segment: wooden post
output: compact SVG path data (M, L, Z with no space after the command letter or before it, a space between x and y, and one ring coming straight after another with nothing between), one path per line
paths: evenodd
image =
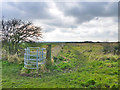
M120 42L118 42L118 46L117 55L120 55Z
M51 44L49 44L47 48L46 61L47 59L46 63L47 65L51 65L52 64L51 61Z

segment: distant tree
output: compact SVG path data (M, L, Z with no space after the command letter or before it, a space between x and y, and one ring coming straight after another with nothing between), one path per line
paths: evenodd
M42 39L41 27L34 26L31 22L26 22L19 19L14 19L16 18L10 20L6 20L2 19L2 38L3 42L5 42L9 43L12 48L12 50L16 50L14 51L16 52L19 45L19 43L24 42L33 42L40 39L40 36Z

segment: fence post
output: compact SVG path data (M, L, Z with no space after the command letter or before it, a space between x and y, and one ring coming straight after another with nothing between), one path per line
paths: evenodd
M46 61L47 59L46 63L47 65L51 65L52 64L51 61L51 44L49 44L47 48Z
M120 42L119 40L118 45L117 55L120 55Z

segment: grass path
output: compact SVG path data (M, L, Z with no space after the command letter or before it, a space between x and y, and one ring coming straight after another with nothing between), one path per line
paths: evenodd
M56 87L63 88L104 88L114 88L118 87L118 64L114 59L115 56L112 57L108 59L103 56L102 58L106 60L97 60L97 56L96 58L94 54L99 54L95 52L98 51L100 54L101 47L99 46L95 46L95 45L91 48L89 50L89 47L85 46L78 47L70 45L65 45L62 50L61 53L60 51L57 57L58 63L56 62L57 65L55 67L54 65L51 67L53 71L58 69L63 71L54 71L42 73L41 74L39 77L34 76L32 77L24 77L19 75L21 68L22 70L23 65L15 64L11 64L6 61L3 61L3 81L2 79L3 84L3 88L58 88ZM90 58L89 55L93 55L95 57L91 58L93 57ZM68 69L68 72L64 72L67 71ZM95 55L98 56L100 55ZM92 48L92 52L91 50ZM98 47L100 48L97 48ZM93 59L94 58L96 59Z

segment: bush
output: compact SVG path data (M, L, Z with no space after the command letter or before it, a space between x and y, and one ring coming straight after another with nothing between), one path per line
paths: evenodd
M7 60L8 59L8 55L6 50L4 49L2 49L2 60Z
M15 55L8 55L8 62L13 63L21 63L25 60L23 58L19 58L17 54L13 54Z

